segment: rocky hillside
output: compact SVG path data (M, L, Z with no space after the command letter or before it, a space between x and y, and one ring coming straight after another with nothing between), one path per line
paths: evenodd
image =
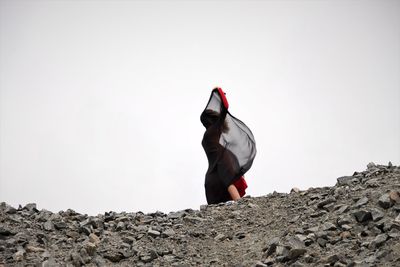
M369 164L365 172L356 172L351 176L339 177L334 187L313 188L303 191L294 188L290 194L275 192L263 197L247 198L219 205L200 206L200 210L184 210L165 214L160 212L148 214L139 212L123 213L107 212L103 215L91 216L80 214L70 209L56 213L45 210L38 210L35 203L16 208L0 203L0 266L222 266L400 266L400 167Z

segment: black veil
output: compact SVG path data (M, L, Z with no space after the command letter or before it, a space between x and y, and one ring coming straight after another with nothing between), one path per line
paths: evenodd
M201 116L201 120L203 124L207 128L205 120L206 114L207 112L212 111L219 115L218 119L213 121L213 124L220 124L221 129L219 139L219 143L223 148L219 156L217 161L225 158L225 163L227 157L230 166L227 168L221 168L218 172L224 177L232 182L245 174L251 167L256 154L256 145L254 137L250 129L240 120L232 115L227 109L228 104L224 94L220 88L214 88L212 91L208 102Z

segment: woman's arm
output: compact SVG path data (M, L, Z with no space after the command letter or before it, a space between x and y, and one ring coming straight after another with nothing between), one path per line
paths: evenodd
M239 193L235 185L233 184L232 184L228 187L228 191L232 199L233 200L235 201L241 198Z

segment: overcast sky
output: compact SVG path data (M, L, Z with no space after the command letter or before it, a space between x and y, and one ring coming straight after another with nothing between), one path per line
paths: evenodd
M206 203L204 185L207 160L201 144L204 129L199 119L213 88L218 85L226 91L231 113L246 123L254 133L258 151L252 168L246 175L249 186L247 193L253 196L262 196L274 191L289 192L292 187L306 188L334 185L337 177L364 170L369 162L400 165L400 1L91 1L0 1L0 200L16 206L34 201L38 206L55 212L69 208L92 215L111 210L133 212L169 211L194 208Z

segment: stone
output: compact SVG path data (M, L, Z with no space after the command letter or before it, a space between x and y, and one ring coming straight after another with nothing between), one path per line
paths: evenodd
M225 235L220 233L220 234L217 235L214 239L214 240L218 241L222 241L226 239L226 236Z
M23 248L19 248L18 251L13 254L13 259L17 262L19 262L23 260L25 256L26 252Z
M43 248L33 246L29 245L28 244L25 248L26 252L30 253L43 252L46 250Z
M5 213L10 214L15 214L17 213L17 209L13 208L15 207L9 206L7 205L5 209Z
M359 208L363 206L368 203L369 199L366 197L364 197L360 199L356 202L354 206L355 208Z
M16 233L11 230L5 228L1 226L0 227L0 239L2 239L2 237L7 237L15 235Z
M277 245L279 244L280 238L278 237L274 237L268 241L266 245L263 249L264 252L265 250L265 254L267 257L275 253Z
M317 242L321 247L325 247L328 241L326 239L322 238L317 238Z
M355 184L359 182L359 179L352 176L345 176L337 178L337 186L340 186L351 185Z
M88 236L89 235L92 233L92 227L89 225L85 226L81 226L79 229L79 232L83 233Z
M162 236L165 237L171 237L175 235L176 234L174 230L170 228L167 229L162 232Z
M88 242L86 243L85 243L84 247L88 255L93 256L95 254L97 246L93 243L92 242Z
M374 222L378 221L383 218L385 214L381 211L378 209L371 209L370 212L371 210L371 214L373 221L376 221Z
M389 199L390 199L392 203L400 203L400 197L399 192L395 191L391 191L390 193L389 191Z
M89 241L97 246L98 245L99 245L101 241L100 240L100 239L96 234L92 233L90 234L89 235Z
M372 215L371 212L370 212L366 210L360 210L353 213L353 214L358 222L360 222L360 223L368 221L372 219Z
M343 205L336 211L340 214L347 212L349 210L349 206L347 205Z
M105 252L103 257L106 259L110 260L112 262L116 263L120 261L125 258L123 254L119 251L108 251L106 252Z
M383 244L385 243L388 238L388 235L384 233L385 234L380 234L376 236L374 240L369 244L369 248L371 249L375 249L379 247Z
M347 239L351 237L351 235L352 237L351 232L347 231L342 232L340 233L340 237L343 239Z
M336 254L331 254L333 255L328 256L325 261L327 263L331 264L331 265L335 263L340 260L340 257Z
M51 231L55 230L54 224L50 221L46 221L43 225L43 229L47 231Z
M282 256L287 257L289 252L289 251L286 247L278 245L276 248L275 252L277 256Z
M329 222L327 222L323 224L321 228L323 231L326 231L330 230L328 231L336 230L336 226L333 224Z
M154 230L150 228L148 231L148 235L152 236L153 237L158 237L162 234L158 231Z
M290 192L291 193L299 193L300 191L300 189L296 187L293 187Z
M301 256L307 252L307 250L303 248L292 248L288 253L287 257L291 260L296 259Z
M390 208L393 204L393 202L392 202L388 193L383 194L380 198L379 197L378 203L382 208L386 209Z
M270 265L262 263L261 261L257 261L255 264L255 267L267 267Z
M331 197L327 198L317 204L318 209L319 208L323 208L324 206L329 204L332 203L336 202L336 199Z
M148 263L152 261L158 257L158 255L155 250L151 250L141 254L140 256L140 260L144 262L144 263Z
M367 164L367 169L372 169L376 168L376 164L373 162L371 162Z
M76 266L81 266L85 263L84 262L81 256L76 252L72 252L70 255L72 262L73 265Z
M30 204L26 204L23 209L23 210L27 210L31 212L38 212L37 207L35 203L28 203Z
M394 222L399 223L400 225L400 214L398 215L397 216L394 220Z
M67 224L66 223L62 221L57 221L59 222L55 222L54 225L55 229L60 230L65 229L67 228Z
M337 218L337 224L342 227L342 225L347 225L353 223L354 219L351 216L347 215L342 215Z

